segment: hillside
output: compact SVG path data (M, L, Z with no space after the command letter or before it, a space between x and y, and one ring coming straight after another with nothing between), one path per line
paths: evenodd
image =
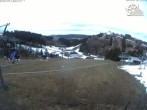
M51 37L58 38L72 39L81 39L89 37L90 35L76 34L68 34L66 35L51 35Z
M146 110L147 107L146 102L146 92L144 86L131 75L117 68L118 63L109 60L99 61L87 59L88 60L83 60L79 59L75 60L63 59L50 59L47 61L37 59L31 60L22 60L17 64L10 65L10 63L6 60L0 60L4 65L2 65L3 75L4 75L5 83L8 87L7 91L0 92L0 109L3 110L126 110L142 110Z
M17 44L23 44L34 47L41 47L41 45L45 45L50 46L50 45L55 46L64 45L68 47L71 46L80 44L82 39L89 37L89 35L76 34L60 35L49 35L47 36L39 34L26 31L20 31L16 30L12 32L7 31L5 34L5 36L0 38L2 40L0 41L7 42L13 44L15 42ZM1 42L0 42L1 45L3 43Z
M146 53L147 51L147 43L143 41L133 38L132 36L128 34L122 35L123 34L109 33L100 33L96 35L91 35L93 36L75 34L63 35L55 35L45 36L43 35L30 32L20 31L16 31L12 32L6 32L5 36L0 38L1 39L0 46L0 53L1 53L5 56L10 56L11 51L17 48L21 54L21 56L27 56L30 54L32 54L31 49L31 48L35 47L38 48L42 48L45 46L51 46L62 47L60 46L66 47L75 46L81 44L80 47L80 52L83 52L83 54L88 55L96 55L105 56L106 59L116 60L120 60L117 57L123 52L125 52L133 56L138 55L142 55ZM22 45L25 45L31 47L27 50L23 48L22 48Z
M147 52L147 43L143 41L136 39L127 34L126 35L122 35L113 33L109 34L105 33L100 33L100 34L92 36L83 40L82 44L80 48L80 51L86 53L84 54L88 54L103 55L107 57L105 58L111 58L109 59L118 60L115 58L114 59L111 57L116 57L117 56L123 52L129 53L131 55L142 55Z

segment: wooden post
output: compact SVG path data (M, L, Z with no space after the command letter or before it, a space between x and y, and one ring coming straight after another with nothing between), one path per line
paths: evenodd
M6 90L6 86L5 86L3 77L1 68L1 64L0 66L0 90Z

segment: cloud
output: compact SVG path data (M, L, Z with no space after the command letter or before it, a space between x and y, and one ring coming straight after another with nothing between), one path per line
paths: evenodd
M85 34L97 34L100 32L114 31L115 32L124 34L126 33L130 33L136 35L137 39L140 36L134 33L143 33L143 36L147 35L146 29L147 23L147 3L145 2L137 2L140 6L144 13L144 16L128 16L127 17L125 8L129 2L125 0L100 0L102 1L94 0L44 0L40 1L32 0L25 0L24 2L18 3L0 3L0 14L1 12L0 24L4 24L8 22L12 23L9 25L8 30L23 30L35 32L47 35L52 34L70 34L74 33L80 34L78 33ZM147 41L144 37L140 37L143 39Z

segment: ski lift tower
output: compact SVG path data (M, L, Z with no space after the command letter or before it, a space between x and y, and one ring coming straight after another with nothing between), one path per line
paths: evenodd
M10 26L10 23L6 23L8 24L5 24L1 26L0 27L5 27L3 31L2 33L1 31L2 36L4 36L7 28L8 26L9 24Z
M0 63L0 90L6 90L7 86L5 85L2 73L1 65L1 61ZM0 33L0 37L3 39L4 39L5 33L8 25L10 25L10 23L7 23L7 24L0 26L0 28L3 27L4 27L4 28L3 32ZM3 43L4 43L4 42L3 41Z
M7 46L9 46L8 39L5 34L6 32L7 27L11 24L10 23L6 23L8 24L5 24L1 26L0 27L0 32L1 30L0 35L1 42L0 43L1 43L1 47L0 47L3 52L3 58L4 56L4 51Z

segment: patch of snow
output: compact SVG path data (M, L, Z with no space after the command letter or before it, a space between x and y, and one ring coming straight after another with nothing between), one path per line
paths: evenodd
M91 57L96 58L98 56L94 55L90 55Z
M72 46L70 47L65 48L68 50L72 50L76 47Z
M129 63L134 62L141 62L141 60L137 57L130 56L129 59L125 60L125 62L131 62Z
M141 44L142 46L147 47L147 45L143 44Z
M128 39L127 40L133 43L135 43L135 41Z
M62 57L66 59L71 58L80 58L85 59L89 57L89 56L88 56L84 55L84 53L79 51L80 49L80 45L82 44L80 44L76 46L73 46L65 48L58 47L52 46L42 46L42 48L38 48L32 47L25 45L20 45L25 49L32 49L32 50L35 54L36 51L41 52L42 49L43 55L46 51L49 52L51 55L51 53L57 55L62 58ZM95 55L90 55L91 58L92 56L94 59L95 60L104 60L104 58L103 57L99 57ZM69 56L65 55L67 54L71 55Z
M105 58L103 57L96 57L98 58L94 58L94 60L105 60Z
M77 54L71 54L69 57L70 59L81 58L81 55Z
M73 50L80 47L81 44L78 45L65 48L68 50Z
M141 80L140 81L146 88L146 93L147 91L147 68L146 67L147 65L145 64L141 65L126 65L119 67L119 68L124 70L131 74L132 75L134 75L137 80Z
M87 57L87 56L83 54L83 53L79 51L80 49L81 48L77 48L75 51L77 54L78 52L79 56L80 54L82 59L86 59Z

